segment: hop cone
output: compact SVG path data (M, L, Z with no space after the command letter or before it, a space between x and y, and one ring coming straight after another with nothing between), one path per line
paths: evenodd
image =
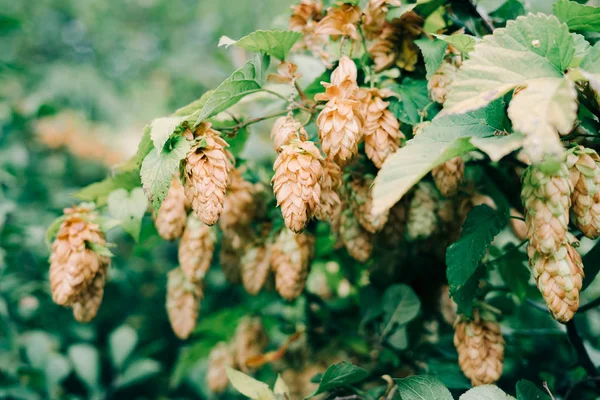
M375 233L381 230L388 220L388 212L375 215L372 211L373 200L371 187L375 178L370 175L366 175L360 178L355 178L351 180L347 189L348 193L346 197L349 198L350 207L353 212L355 217L365 230L371 233Z
M289 22L289 30L302 32L311 21L319 21L322 17L322 9L323 7L321 1L305 0L301 0L299 4L291 6L292 12Z
M190 216L178 248L178 257L181 268L188 281L193 282L198 282L202 280L211 264L215 246L216 236L213 229L200 221L194 216Z
M563 243L553 254L546 256L536 251L532 245L528 245L528 254L530 258L530 266L537 285L553 317L560 322L567 322L572 319L579 306L579 293L582 287L582 281L584 276L582 258L571 243ZM570 238L576 243L575 237Z
M528 168L523 177L523 185L521 195L526 213L526 221L530 243L538 252L544 255L553 255L565 241L568 230L570 199L572 191L572 185L569 179L569 172L566 164L561 164L559 169L552 173L545 172L541 169L534 166Z
M231 348L224 342L219 342L212 348L209 356L208 369L206 375L206 383L210 390L215 393L221 393L225 391L229 382L226 372L226 367L234 367L234 355Z
M580 146L569 152L567 163L569 167L570 179L573 186L573 191L571 197L572 204L571 215L574 223L586 237L593 239L597 238L600 234L600 158L594 150Z
M306 233L296 234L284 228L273 245L271 256L271 265L275 275L275 282L278 293L285 299L291 301L298 297L304 289L309 269L311 259L313 255L314 238Z
M258 294L264 285L268 277L270 270L270 247L264 244L248 248L241 260L242 272L242 282L247 292L252 295Z
M504 354L504 341L501 333L499 324L492 320L487 321L479 318L473 320L460 320L455 326L454 344L458 352L460 368L463 372L471 381L473 386L477 386L487 384L492 384L498 380L502 374Z
M414 71L418 60L418 49L413 41L420 36L421 28L423 21L418 15L413 12L406 12L400 18L396 18L386 24L378 38L368 49L370 55L374 62L376 72L382 71L395 65L407 71Z
M398 7L402 4L400 0L369 0L363 11L363 21L362 25L365 35L368 40L376 39L382 32L384 27L387 23L386 16L390 6L394 7Z
M282 377L289 389L290 393L292 399L302 399L310 396L318 388L318 384L313 382L312 378L316 375L324 373L325 369L317 363L306 365L300 369L298 368L287 368L282 373Z
M219 263L226 278L230 283L235 284L239 283L241 280L241 261L240 250L235 248L229 239L224 238L221 245L219 256Z
M160 236L166 240L175 240L181 236L185 227L187 217L186 204L186 199L183 187L178 177L174 175L167 196L163 202L155 218L155 225Z
M197 135L202 139L191 148L186 157L185 164L186 181L185 193L195 213L201 221L210 226L216 223L223 209L224 200L229 178L229 174L232 169L232 156L226 148L228 144L220 137L220 133L210 128L210 123L204 123L198 128Z
M315 95L315 101L328 101L316 120L322 149L328 158L340 165L344 164L358 153L358 144L362 136L362 123L360 107L360 103L356 97L358 89L355 79L356 75L356 67L353 62L341 64L332 74L332 80L339 83L324 84L326 92Z
M458 68L454 64L447 62L442 62L442 64L428 82L428 88L431 99L436 102L442 104L445 102L451 84L457 76Z
M78 321L87 323L94 319L98 311L102 301L103 296L107 266L99 269L99 270L86 290L81 293L72 305L74 318Z
M436 189L430 184L426 182L421 182L414 191L414 195L411 201L408 214L407 233L408 237L413 240L429 238L436 230L438 225L438 221L436 213L436 209L438 200L438 195Z
M322 157L317 147L311 142L302 142L295 140L282 150L275 162L273 168L275 172L272 182L275 195L286 225L291 230L297 233L303 230L320 202L321 190L320 182L323 176Z
M390 209L387 223L385 224L378 237L385 245L392 248L397 247L399 243L403 240L406 232L408 213L408 202L403 198Z
M230 184L227 190L223 205L223 210L219 222L219 226L223 231L234 230L239 226L244 225L248 225L254 219L256 208L254 195L256 191L254 185L243 178L243 171L239 168L232 171L230 175Z
M53 243L50 259L50 279L53 301L60 305L67 306L72 304L92 283L97 273L109 265L110 259L97 253L91 249L90 245L106 245L105 237L98 225L89 220L94 217L87 209L81 208L64 209L66 217L60 226L56 237Z
M279 117L273 124L270 137L273 142L274 147L277 152L281 151L282 147L288 145L292 139L297 139L303 141L308 140L308 135L304 127L290 115Z
M374 238L372 234L364 229L356 218L351 209L344 209L342 212L340 224L340 237L348 252L353 258L362 263L366 262L370 257L372 253L374 244L373 241Z
M345 81L349 81L356 85L358 75L357 70L356 64L347 56L342 56L339 61L338 66L334 70L331 75L331 84L339 86Z
M321 191L320 202L316 208L314 213L316 218L325 221L335 221L339 212L341 212L341 203L338 191L340 187L342 178L342 171L340 167L332 161L326 159L323 164L323 178L321 184Z
M181 339L185 339L189 337L196 324L200 302L203 296L203 291L201 286L187 280L181 268L176 268L168 273L166 306L170 323L175 334Z
M452 197L456 195L464 179L464 175L465 165L463 159L460 157L455 157L436 167L432 171L432 175L435 183L441 194L445 197Z
M236 329L235 336L233 340L233 344L235 352L235 361L242 371L248 372L247 362L252 358L261 355L267 344L268 339L260 318L244 317L246 318L241 319Z
M356 40L360 40L356 25L359 23L361 14L359 7L348 4L343 4L337 7L331 7L327 10L327 14L318 24L315 31L316 35L328 35L339 36L337 35L347 36L352 39Z
M363 105L363 109L365 150L368 158L372 160L379 169L388 156L393 153L400 147L401 140L405 136L400 130L400 126L399 122L388 108L389 103L383 100L384 97L388 97L392 94L390 91L377 89L365 89L361 88L358 93L359 99Z

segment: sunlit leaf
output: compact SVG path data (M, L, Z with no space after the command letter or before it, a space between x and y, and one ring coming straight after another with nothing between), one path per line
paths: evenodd
M258 30L236 41L226 36L220 37L219 46L224 46L228 47L232 45L246 49L255 52L262 52L284 61L293 46L302 36L300 32L273 30Z

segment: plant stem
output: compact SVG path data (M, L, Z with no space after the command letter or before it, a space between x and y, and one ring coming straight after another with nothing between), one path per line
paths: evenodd
M566 324L567 330L567 334L570 342L574 349L577 354L579 363L586 371L591 378L596 378L600 377L599 373L586 350L584 344L573 319ZM596 381L596 385L600 388L600 381Z
M580 307L579 308L578 312L585 312L596 307L600 305L600 297Z
M365 63L367 62L362 61L363 69L366 71L369 82L370 88L374 88L373 73L370 66ZM361 37L361 41L364 53L362 60L364 60L364 56L369 55L368 50L366 46L366 39L362 28L362 24L358 28Z
M269 119L275 118L282 115L286 114L289 110L284 110L268 115L251 119L241 122L234 126L230 127L225 127L219 129L225 131L229 131L236 132L250 125Z
M499 256L494 259L487 262L485 263L488 264L492 264L504 258L516 250L517 250L523 246L524 244L528 242L528 239L526 239L521 242L515 247L511 249L505 253Z
M268 93L279 98L287 103L289 100L283 96L276 92L268 89L262 89L263 92Z

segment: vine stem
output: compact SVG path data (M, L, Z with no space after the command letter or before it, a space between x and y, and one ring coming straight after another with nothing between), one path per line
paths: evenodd
M363 67L364 69L367 73L369 81L370 89L374 88L373 73L372 68L365 63L367 62L362 61ZM361 37L361 42L365 56L369 54L368 51L366 44L366 38L363 31L362 27L362 23L358 28L359 33ZM364 56L363 59L364 61Z
M586 350L582 339L579 333L573 319L566 324L567 330L567 334L570 342L578 356L578 360L581 365L586 371L590 377L596 379L600 377L599 373ZM596 381L596 386L600 388L600 381Z
M251 119L241 122L236 125L231 127L221 128L222 131L238 131L241 129L253 124L266 120L278 117L288 113L288 109L282 110L276 113L271 114L264 116Z
M596 307L600 305L600 297L580 307L579 308L578 312L585 312Z

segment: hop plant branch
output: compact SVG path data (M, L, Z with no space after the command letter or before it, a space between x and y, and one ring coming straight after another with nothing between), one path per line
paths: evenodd
M575 320L571 320L566 324L567 330L567 334L570 342L577 354L579 362L586 371L591 378L596 378L600 377L600 375L589 355L585 347L582 339L575 324ZM596 386L600 389L600 381L596 381Z

